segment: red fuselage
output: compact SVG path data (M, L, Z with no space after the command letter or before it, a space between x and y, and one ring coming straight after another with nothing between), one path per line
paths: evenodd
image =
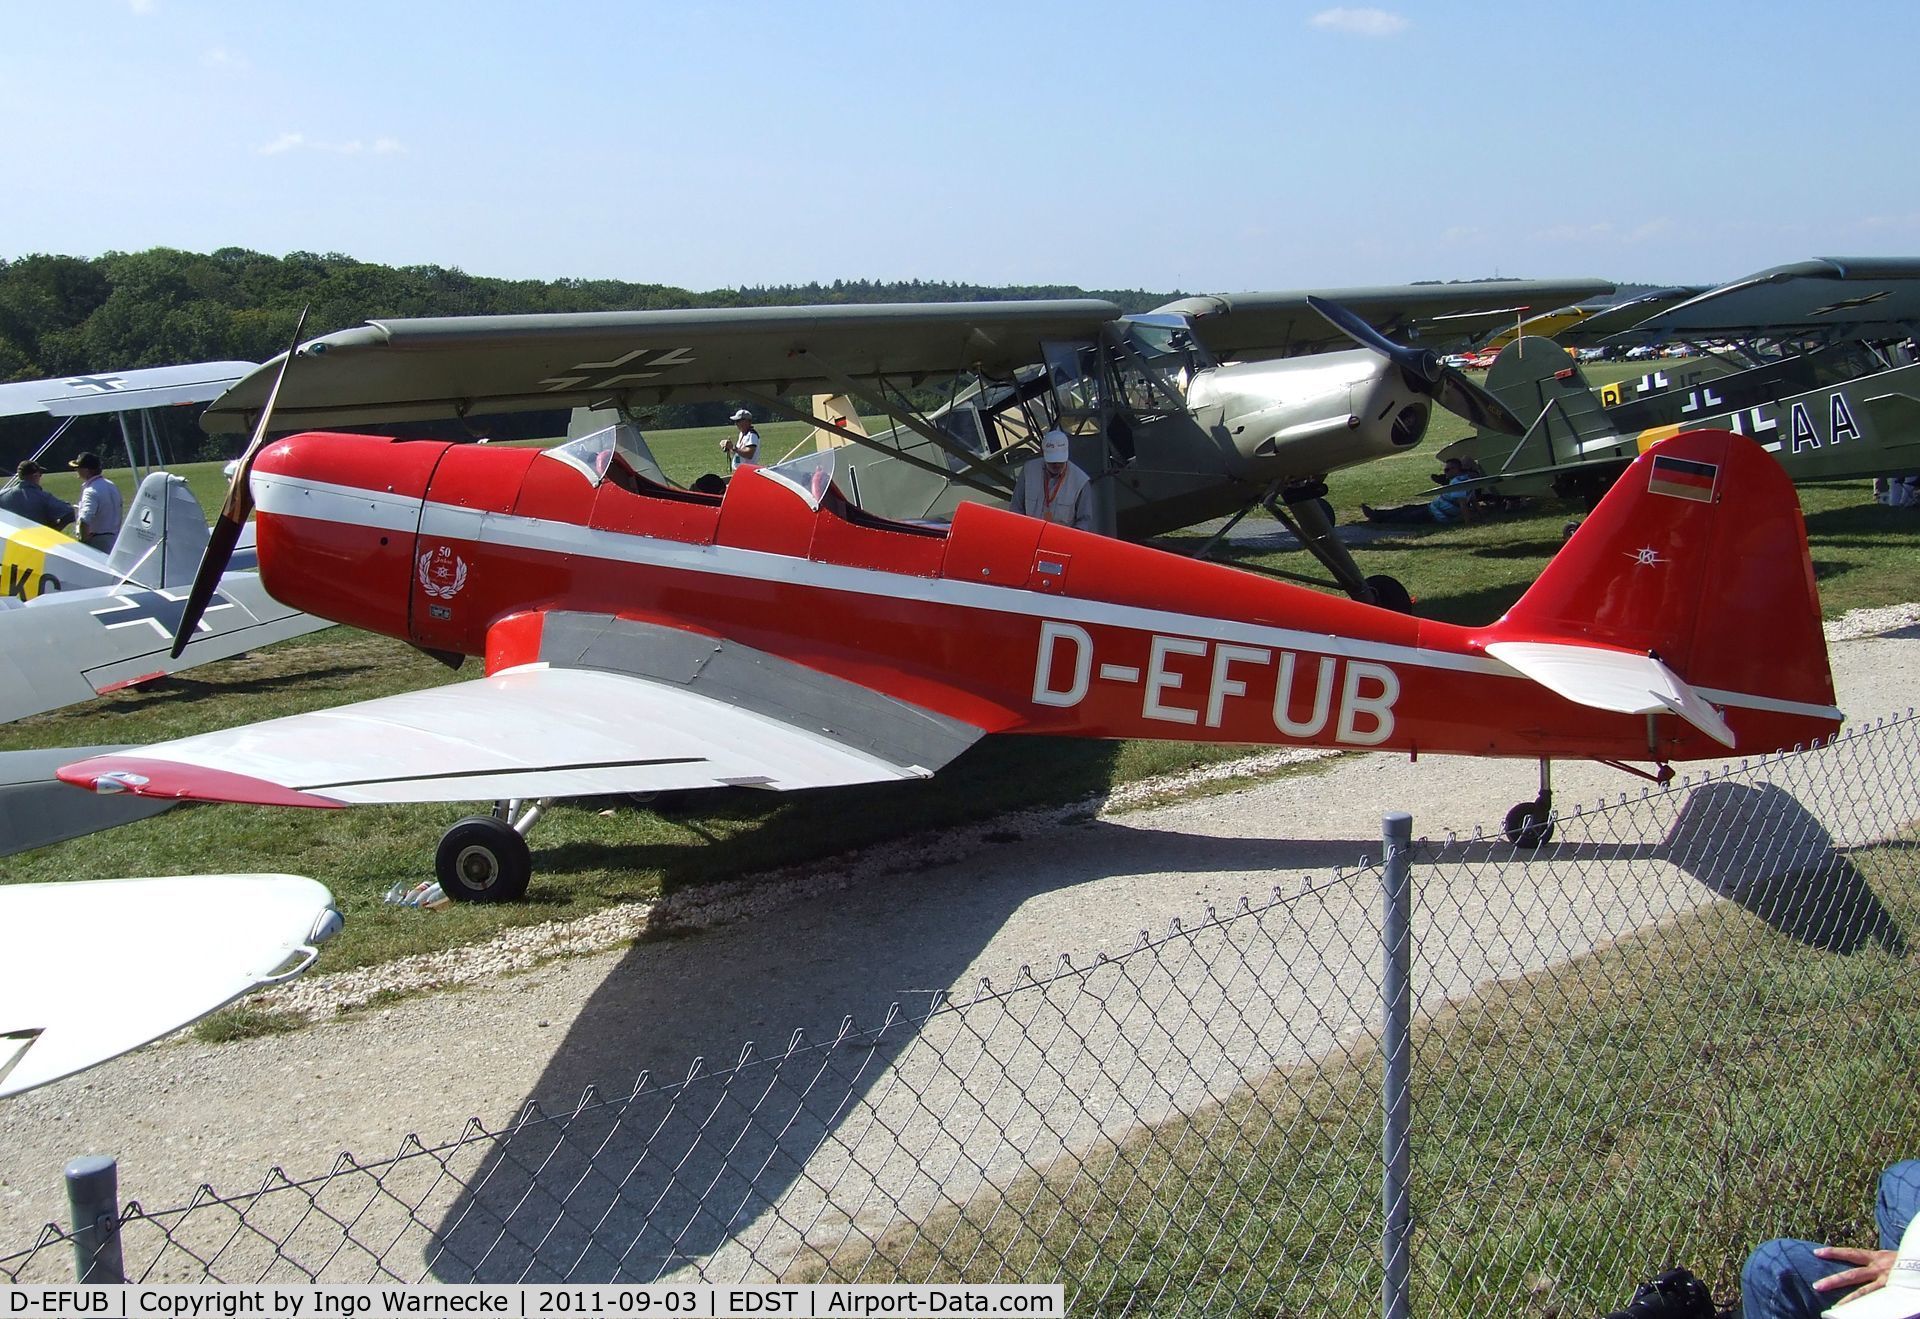
M622 473L598 482L580 467L533 450L307 433L268 446L254 464L260 570L270 593L290 606L438 650L485 657L490 673L536 660L545 610L609 614L719 635L993 731L1386 749L1420 752L1665 761L1724 755L1724 748L1676 717L1610 714L1567 701L1484 653L1498 628L1474 630L1415 618L974 504L963 504L949 531L900 526L847 509L833 490L808 491L768 469L743 469L722 499L654 486ZM1713 691L1744 754L1809 742L1834 730L1802 705Z

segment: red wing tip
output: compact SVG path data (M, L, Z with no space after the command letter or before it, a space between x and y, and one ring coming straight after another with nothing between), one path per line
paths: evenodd
M194 765L122 755L104 755L61 767L55 772L62 782L103 795L125 793L141 797L335 809L345 806L343 802L246 775Z

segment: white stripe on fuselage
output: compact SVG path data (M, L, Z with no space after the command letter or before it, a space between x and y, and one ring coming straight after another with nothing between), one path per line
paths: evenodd
M1020 589L821 563L788 555L709 544L698 544L430 502L406 499L349 485L293 480L256 472L253 478L256 505L266 513L332 522L344 526L412 533L417 527L421 536L588 557L623 565L638 565L759 581L777 580L804 587L850 594L915 599L945 606L1269 646L1274 648L1533 681L1495 659L1087 599L1042 595ZM1840 719L1839 710L1736 692L1703 689L1701 694L1721 705L1822 718Z

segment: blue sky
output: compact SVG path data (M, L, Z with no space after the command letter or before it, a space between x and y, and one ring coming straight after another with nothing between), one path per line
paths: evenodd
M1920 6L1901 0L1828 6L1786 2L1403 4L1372 8L1285 3L700 3L180 0L0 0L0 256L177 247L336 251L391 264L441 264L504 277L608 277L697 288L869 277L1220 291L1516 275L1710 283L1812 255L1920 255L1920 108L1911 67L1920 46Z

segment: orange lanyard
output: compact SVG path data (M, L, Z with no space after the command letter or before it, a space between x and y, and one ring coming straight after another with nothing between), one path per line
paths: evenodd
M1054 501L1065 481L1067 472L1064 465L1057 478L1043 470L1043 507L1050 512Z

